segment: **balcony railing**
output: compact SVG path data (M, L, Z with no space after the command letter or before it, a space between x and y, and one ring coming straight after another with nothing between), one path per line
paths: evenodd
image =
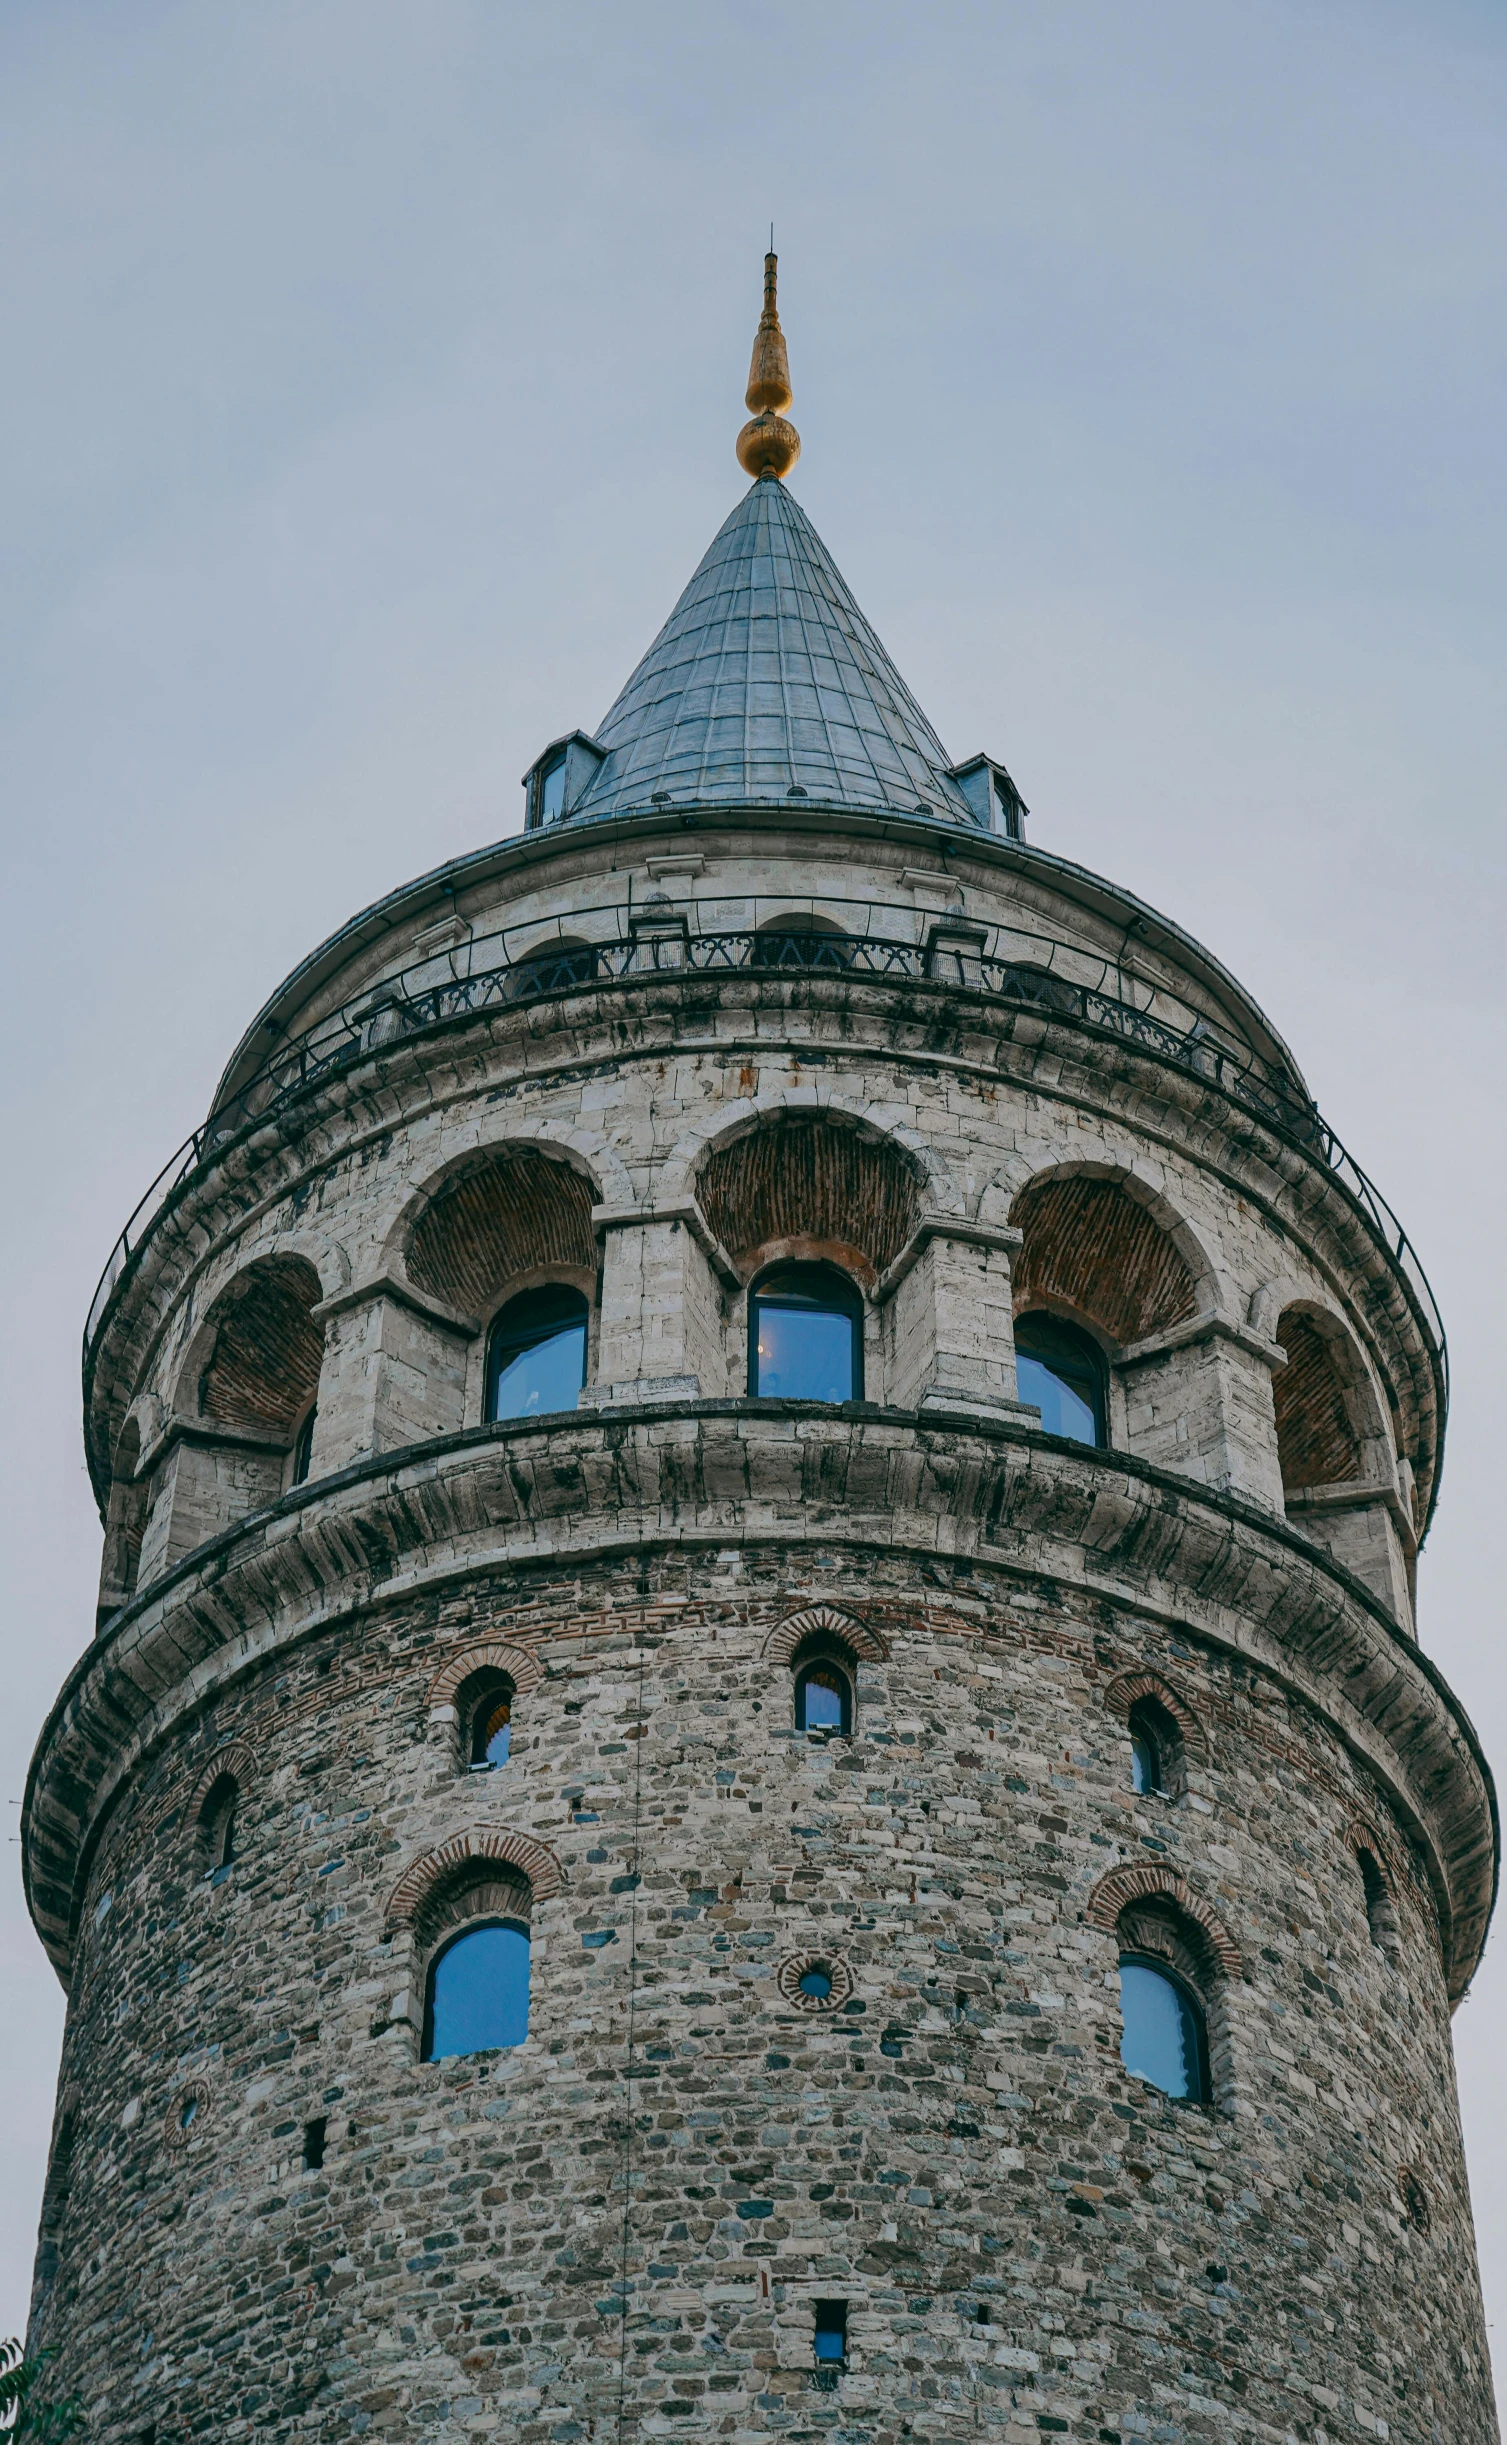
M271 1117L329 1074L383 1046L494 1008L547 1001L579 990L657 973L690 976L755 972L874 979L886 984L961 984L1003 1003L1118 1038L1205 1081L1280 1133L1339 1182L1410 1287L1447 1390L1447 1343L1436 1300L1412 1243L1391 1207L1294 1082L1244 1043L1168 993L1071 944L1002 928L973 928L980 938L929 945L899 933L823 930L809 917L733 931L692 931L640 918L630 930L618 908L575 913L573 926L616 919L619 931L599 939L518 939L524 929L465 942L368 991L282 1045L216 1109L155 1178L114 1245L92 1301L83 1336L86 1369L109 1298L166 1202L196 1169L250 1123ZM891 915L915 925L915 911L867 909L866 919Z

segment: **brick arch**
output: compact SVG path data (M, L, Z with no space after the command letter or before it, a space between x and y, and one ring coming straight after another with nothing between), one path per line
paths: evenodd
M453 1705L463 1684L478 1672L494 1670L506 1675L519 1695L537 1686L543 1679L543 1665L531 1650L502 1640L468 1645L450 1657L430 1685L427 1702L432 1710Z
M1363 1436L1355 1414L1357 1403L1364 1401L1364 1370L1344 1328L1330 1313L1310 1303L1285 1306L1275 1325L1275 1338L1287 1355L1273 1379L1278 1458L1285 1493L1356 1481L1365 1475Z
M1221 1971L1233 1978L1244 1974L1240 1948L1216 1913L1172 1869L1148 1863L1134 1863L1110 1871L1094 1888L1082 1914L1087 1923L1106 1933L1115 1934L1122 1914L1132 1904L1152 1900L1168 1901L1200 1931Z
M889 1645L863 1621L842 1609L822 1603L802 1609L781 1622L766 1636L761 1653L767 1662L788 1665L807 1638L826 1636L845 1646L855 1658L871 1663L888 1660Z
M746 1280L770 1251L801 1253L809 1246L838 1254L871 1281L883 1272L910 1238L923 1206L923 1181L910 1150L869 1126L824 1107L806 1111L781 1108L708 1154L697 1175L696 1194L708 1225Z
M323 1358L323 1330L310 1313L324 1295L319 1275L306 1257L274 1255L255 1259L222 1290L192 1343L181 1375L177 1406L212 1423L268 1439L291 1438L297 1420L317 1393Z
M1015 1314L1043 1305L1071 1310L1093 1323L1123 1348L1191 1317L1198 1311L1198 1277L1210 1273L1200 1251L1190 1258L1186 1226L1154 1210L1154 1203L1132 1193L1131 1176L1098 1171L1056 1169L1036 1175L1014 1195L1009 1222L1023 1232L1023 1245L1012 1269Z
M526 1834L495 1828L472 1827L416 1860L393 1887L383 1917L387 1927L408 1926L440 1888L461 1870L490 1863L513 1870L527 1881L534 1901L548 1900L562 1889L564 1878L559 1862L547 1848Z
M522 1141L497 1145L461 1159L409 1214L402 1253L410 1282L464 1315L485 1316L509 1282L523 1275L554 1268L593 1274L597 1252L592 1217L599 1192L564 1151Z
M190 1831L196 1826L204 1805L215 1785L224 1777L231 1776L244 1793L260 1770L256 1752L244 1742L231 1741L215 1753L197 1778L184 1809L183 1823Z
M1154 1699L1174 1721L1189 1753L1204 1762L1208 1755L1207 1737L1200 1719L1169 1683L1151 1671L1134 1670L1119 1673L1105 1688L1102 1702L1107 1712L1126 1723L1135 1704L1146 1698Z

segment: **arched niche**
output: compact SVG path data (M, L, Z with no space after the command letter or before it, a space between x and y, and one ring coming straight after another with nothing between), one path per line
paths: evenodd
M1013 1201L1009 1220L1024 1236L1013 1270L1013 1298L1016 1315L1037 1309L1069 1315L1093 1325L1118 1349L1130 1346L1193 1317L1199 1305L1195 1268L1174 1233L1120 1177L1054 1172L1025 1184Z
M870 1286L900 1252L914 1230L922 1207L922 1185L914 1160L895 1141L841 1114L783 1111L706 1155L695 1188L707 1224L745 1280L776 1258L828 1258Z
M318 1391L324 1336L311 1312L321 1299L320 1277L308 1260L295 1256L274 1256L254 1261L219 1296L209 1316L208 1346L200 1358L195 1407L204 1422L241 1435L291 1445L296 1425Z
M462 1315L484 1321L512 1288L533 1280L594 1278L596 1252L591 1216L597 1198L594 1184L562 1156L525 1143L495 1147L461 1162L430 1195L409 1226L405 1253L407 1277L417 1289Z

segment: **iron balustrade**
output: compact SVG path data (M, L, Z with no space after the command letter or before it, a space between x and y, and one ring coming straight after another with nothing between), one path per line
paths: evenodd
M161 1170L120 1233L91 1302L84 1333L85 1373L111 1295L174 1191L251 1123L271 1117L340 1067L381 1047L477 1014L652 974L707 975L742 972L861 977L894 983L963 985L1006 1003L1110 1035L1197 1076L1267 1124L1321 1166L1350 1195L1372 1235L1405 1276L1448 1397L1448 1346L1436 1299L1412 1243L1387 1201L1296 1084L1236 1037L1162 990L1075 946L1007 927L973 927L990 951L954 937L935 945L898 935L820 930L785 904L792 921L730 931L683 931L678 912L656 930L652 902L635 930L595 940L536 940L508 954L505 947L523 928L478 938L416 964L287 1041L217 1108ZM575 925L626 914L617 907L575 914ZM894 913L915 924L915 911L868 909L866 917ZM506 955L478 966L477 955L502 945ZM1000 956L1007 943L1023 955Z

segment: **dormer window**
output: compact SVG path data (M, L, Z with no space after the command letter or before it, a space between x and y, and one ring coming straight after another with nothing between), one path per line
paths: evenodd
M566 751L561 747L541 767L538 778L538 820L541 825L557 821L564 812L566 772Z

